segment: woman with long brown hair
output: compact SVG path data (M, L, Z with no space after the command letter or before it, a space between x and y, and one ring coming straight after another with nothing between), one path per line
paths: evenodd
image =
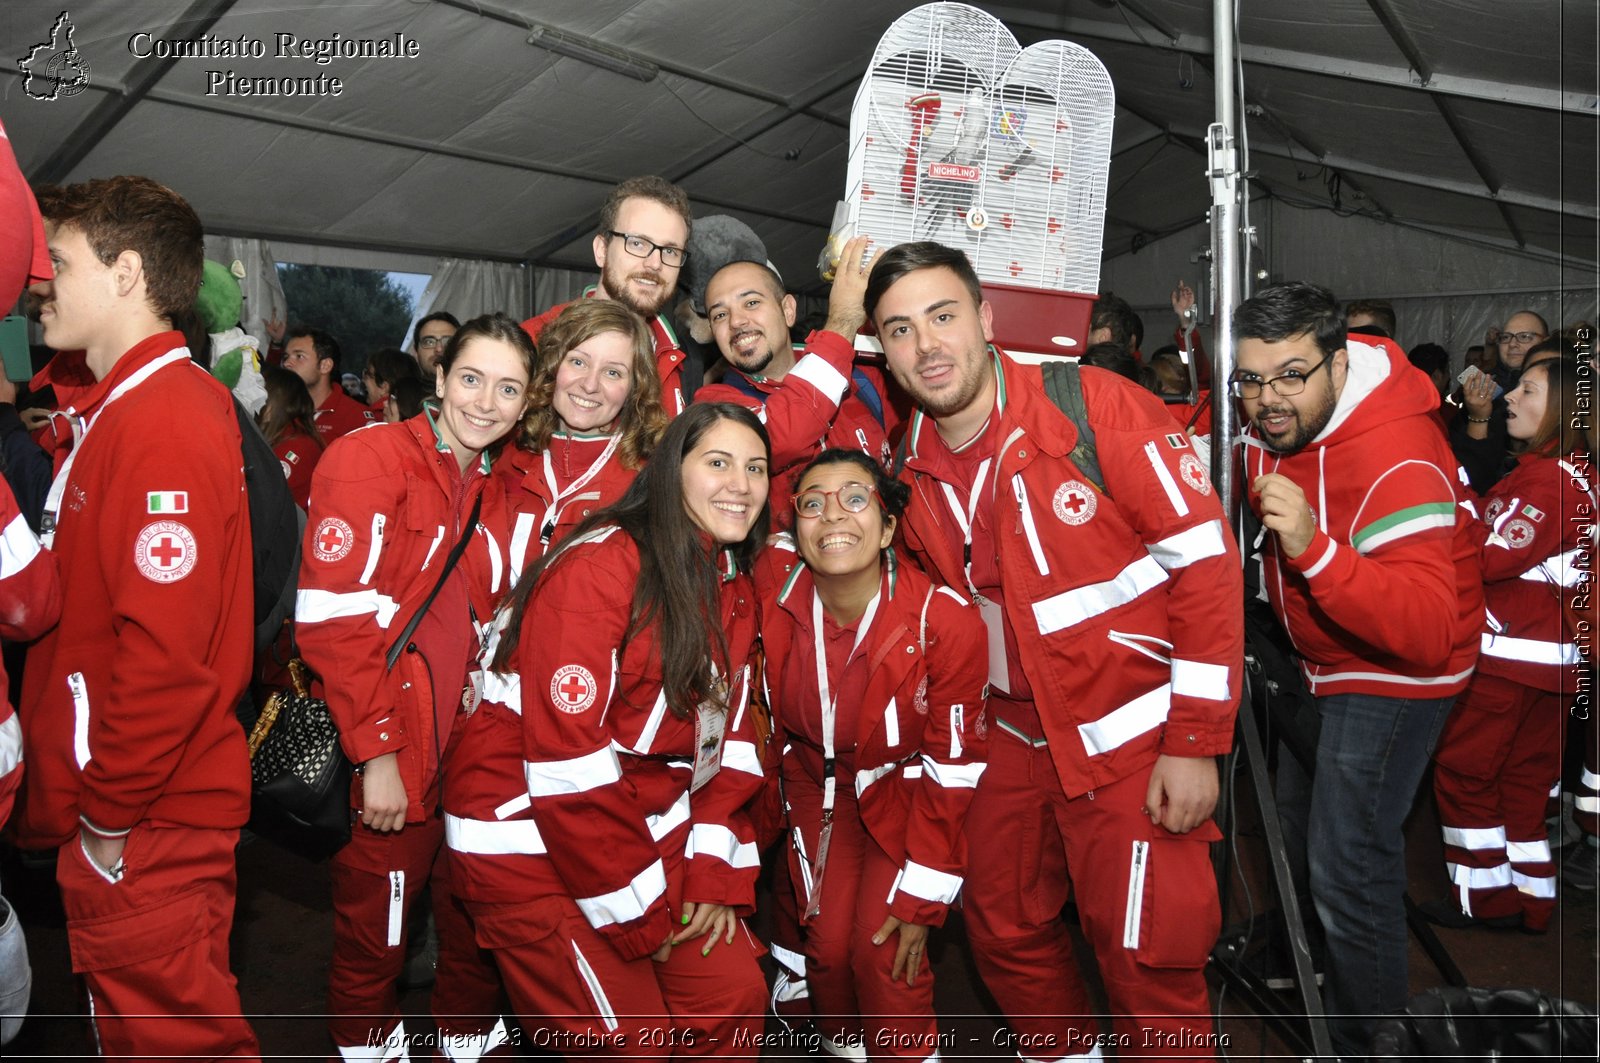
M745 806L762 784L749 699L748 657L757 621L749 564L767 529L769 443L760 422L742 406L694 404L674 421L621 500L583 520L565 542L523 574L498 620L489 682L510 688L490 690L470 718L446 779L446 828L457 888L525 1026L550 1028L574 1048L620 1055L748 1055L766 1004L756 945L741 922L753 909L758 856Z
M1546 798L1560 777L1565 719L1584 664L1567 610L1589 568L1596 501L1593 478L1595 373L1587 364L1560 358L1528 366L1507 398L1507 435L1526 445L1514 468L1489 491L1481 507L1486 614L1478 667L1447 721L1437 747L1435 783L1453 899L1425 912L1446 926L1519 926L1528 932L1544 932L1555 909L1556 873L1545 824Z
M309 507L309 494L315 468L322 455L324 443L314 423L315 405L302 379L294 373L276 366L263 365L262 372L267 398L255 421L279 460L295 503L304 511Z

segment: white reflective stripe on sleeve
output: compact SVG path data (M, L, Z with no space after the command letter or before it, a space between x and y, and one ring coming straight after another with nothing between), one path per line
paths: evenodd
M1149 854L1149 841L1134 840L1132 846L1126 905L1123 944L1124 948L1136 950L1139 946L1141 934L1143 893Z
M1600 797L1593 795L1580 795L1574 797L1574 808L1581 813L1600 814Z
M1538 565L1522 573L1518 578L1527 581L1550 583L1570 588L1579 585L1589 574L1588 570L1579 564L1579 557L1585 553L1585 548L1579 547L1546 559Z
M1516 638L1486 632L1481 637L1481 654L1488 656L1527 663L1557 665L1575 665L1581 663L1581 654L1576 644Z
M1554 899L1556 895L1556 885L1554 876L1535 877L1527 876L1513 870L1511 876L1512 883L1520 892L1533 897L1543 899Z
M618 782L621 778L620 766L615 752L610 746L579 757L556 761L524 762L524 772L529 794L535 798L579 793Z
M849 386L849 380L830 364L821 355L811 352L799 359L789 371L785 379L801 379L815 388L836 405L840 403Z
M735 868L754 868L760 865L760 852L753 843L741 843L733 832L725 826L719 824L697 823L691 829L685 853L686 857L709 856L720 860Z
M380 512L373 514L370 531L369 556L358 582L364 585L370 585L381 554L384 540L384 532L386 521L386 515Z
M493 812L498 820L504 820L530 807L532 800L530 795L524 792L496 807Z
M959 764L941 763L925 755L921 759L927 777L938 786L949 788L976 788L986 766L983 762Z
M1171 688L1167 683L1113 710L1097 721L1079 725L1078 730L1087 752L1091 756L1110 751L1155 728L1166 720L1170 708Z
M480 672L483 700L501 705L520 715L522 714L520 675L516 673L506 673L491 671Z
M949 874L920 864L908 859L897 881L898 890L920 899L936 903L949 904L954 902L960 891L962 884L961 876Z
M497 596L500 592L503 567L503 561L497 539L488 528L480 524L479 529L486 538L490 561L491 571L490 591Z
M906 764L904 771L904 775L905 779L910 780L918 779L923 776L924 770L920 764Z
M593 928L630 922L642 918L656 899L662 896L666 888L664 865L658 858L634 878L627 886L600 896L575 899L578 907Z
M1308 580L1320 574L1331 562L1336 555L1338 548L1337 542L1329 537L1326 541L1326 548L1320 557L1304 570L1303 577Z
M858 798L866 791L865 790L882 778L900 767L900 762L895 762L872 769L864 770L858 770L855 777L855 791Z
M406 874L404 870L389 871L386 887L388 892L388 911L386 945L390 948L400 947L403 937L405 907L404 886Z
M1549 862L1553 858L1548 838L1535 841L1508 841L1505 847L1508 860L1513 863Z
M1444 844L1468 850L1497 850L1504 849L1506 845L1506 836L1504 827L1472 828L1447 827L1442 827L1442 835Z
M1590 770L1586 765L1582 770L1581 785L1585 788L1592 790L1600 790L1600 774Z
M42 548L39 542L27 525L25 520L19 512L0 533L0 580L9 578L21 572L38 554Z
M536 823L531 820L501 821L489 821L468 819L445 813L445 837L447 846L455 852L489 855L541 855L548 851Z
M642 755L648 754L667 711L665 688L658 694L637 744L632 750ZM615 654L613 659L613 678L615 673ZM615 691L616 685L614 677L611 690ZM610 698L608 694L608 711Z
M600 983L598 977L575 941L572 944L576 967L590 994L599 1016L608 1032L614 1032L618 1026L616 1015Z
M690 814L690 800L689 793L686 789L665 812L646 816L646 824L653 839L659 841L665 838L681 825L688 822Z
M1229 684L1229 670L1227 666L1175 658L1171 662L1171 685L1173 695L1186 696L1218 701L1226 701L1232 699Z
M1451 880L1456 886L1471 889L1486 889L1511 886L1511 869L1509 864L1502 863L1490 868L1475 868L1447 862L1446 867Z
M1213 520L1146 545L1150 553L1168 571L1186 567L1209 558L1223 555L1226 551L1226 541L1221 520Z
M9 775L23 760L23 753L20 724L17 716L14 713L0 724L0 778Z
M1060 593L1033 605L1037 627L1042 635L1049 635L1073 626L1132 601L1165 582L1168 578L1166 570L1153 555L1148 554L1125 567L1114 579Z
M524 512L517 515L509 546L509 556L510 582L513 586L519 581L521 576L536 522L535 514Z
M759 755L753 743L746 741L730 741L725 743L721 761L721 768L739 771L760 778L764 775Z
M1145 444L1144 451L1154 470L1156 476L1174 509L1179 517L1188 516L1189 506L1179 489L1170 471L1161 459L1157 445L1153 440Z
M74 753L76 762L80 770L88 765L92 758L89 742L89 733L91 718L91 708L85 679L80 671L68 674L67 679L74 711Z
M314 589L299 589L296 595L295 620L299 623L316 623L338 618L359 616L373 613L379 627L387 630L399 608L392 598L375 590L340 593Z

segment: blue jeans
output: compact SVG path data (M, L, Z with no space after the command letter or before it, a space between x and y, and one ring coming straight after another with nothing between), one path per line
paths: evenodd
M1292 867L1308 869L1310 893L1328 945L1323 997L1334 1049L1345 1058L1365 1058L1378 1017L1403 1010L1409 1001L1407 932L1403 900L1407 879L1402 828L1454 698L1411 699L1365 694L1342 694L1317 699L1321 724L1314 780L1286 753L1279 760L1277 792Z

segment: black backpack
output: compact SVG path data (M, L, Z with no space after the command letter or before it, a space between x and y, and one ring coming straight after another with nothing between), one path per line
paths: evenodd
M291 494L279 460L245 408L234 398L233 403L242 441L243 469L250 521L256 654L262 654L273 644L285 620L292 616L295 601L301 541L305 518Z

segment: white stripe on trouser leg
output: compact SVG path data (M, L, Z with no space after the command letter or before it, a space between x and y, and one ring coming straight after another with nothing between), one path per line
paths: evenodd
M1506 847L1506 835L1504 827L1468 828L1446 827L1441 828L1443 840L1446 845L1469 850L1498 850Z
M375 1032L370 1038L368 1044L353 1046L337 1046L341 1059L352 1063L409 1063L408 1041L402 1021L379 1040Z
M1513 870L1511 874L1511 881L1518 891L1526 895L1540 899L1554 899L1556 895L1556 885L1554 876L1537 877L1527 876Z
M401 944L404 922L404 893L405 873L404 869L389 872L387 885L388 893L388 915L386 945L391 948L397 947Z
M574 940L572 947L578 972L588 988L598 1015L608 1032L614 1032L618 1026L616 1015L601 985L597 976Z
M1509 864L1504 863L1488 868L1475 868L1453 863L1446 863L1447 871L1453 883L1464 890L1473 889L1492 889L1512 885L1512 872Z
M1540 839L1536 841L1507 841L1506 846L1507 859L1513 863L1549 862L1552 858L1550 846L1548 839Z
M498 1017L495 1025L489 1032L474 1034L450 1034L440 1030L440 1045L446 1057L458 1063L479 1063L483 1055L510 1041L503 1019Z

